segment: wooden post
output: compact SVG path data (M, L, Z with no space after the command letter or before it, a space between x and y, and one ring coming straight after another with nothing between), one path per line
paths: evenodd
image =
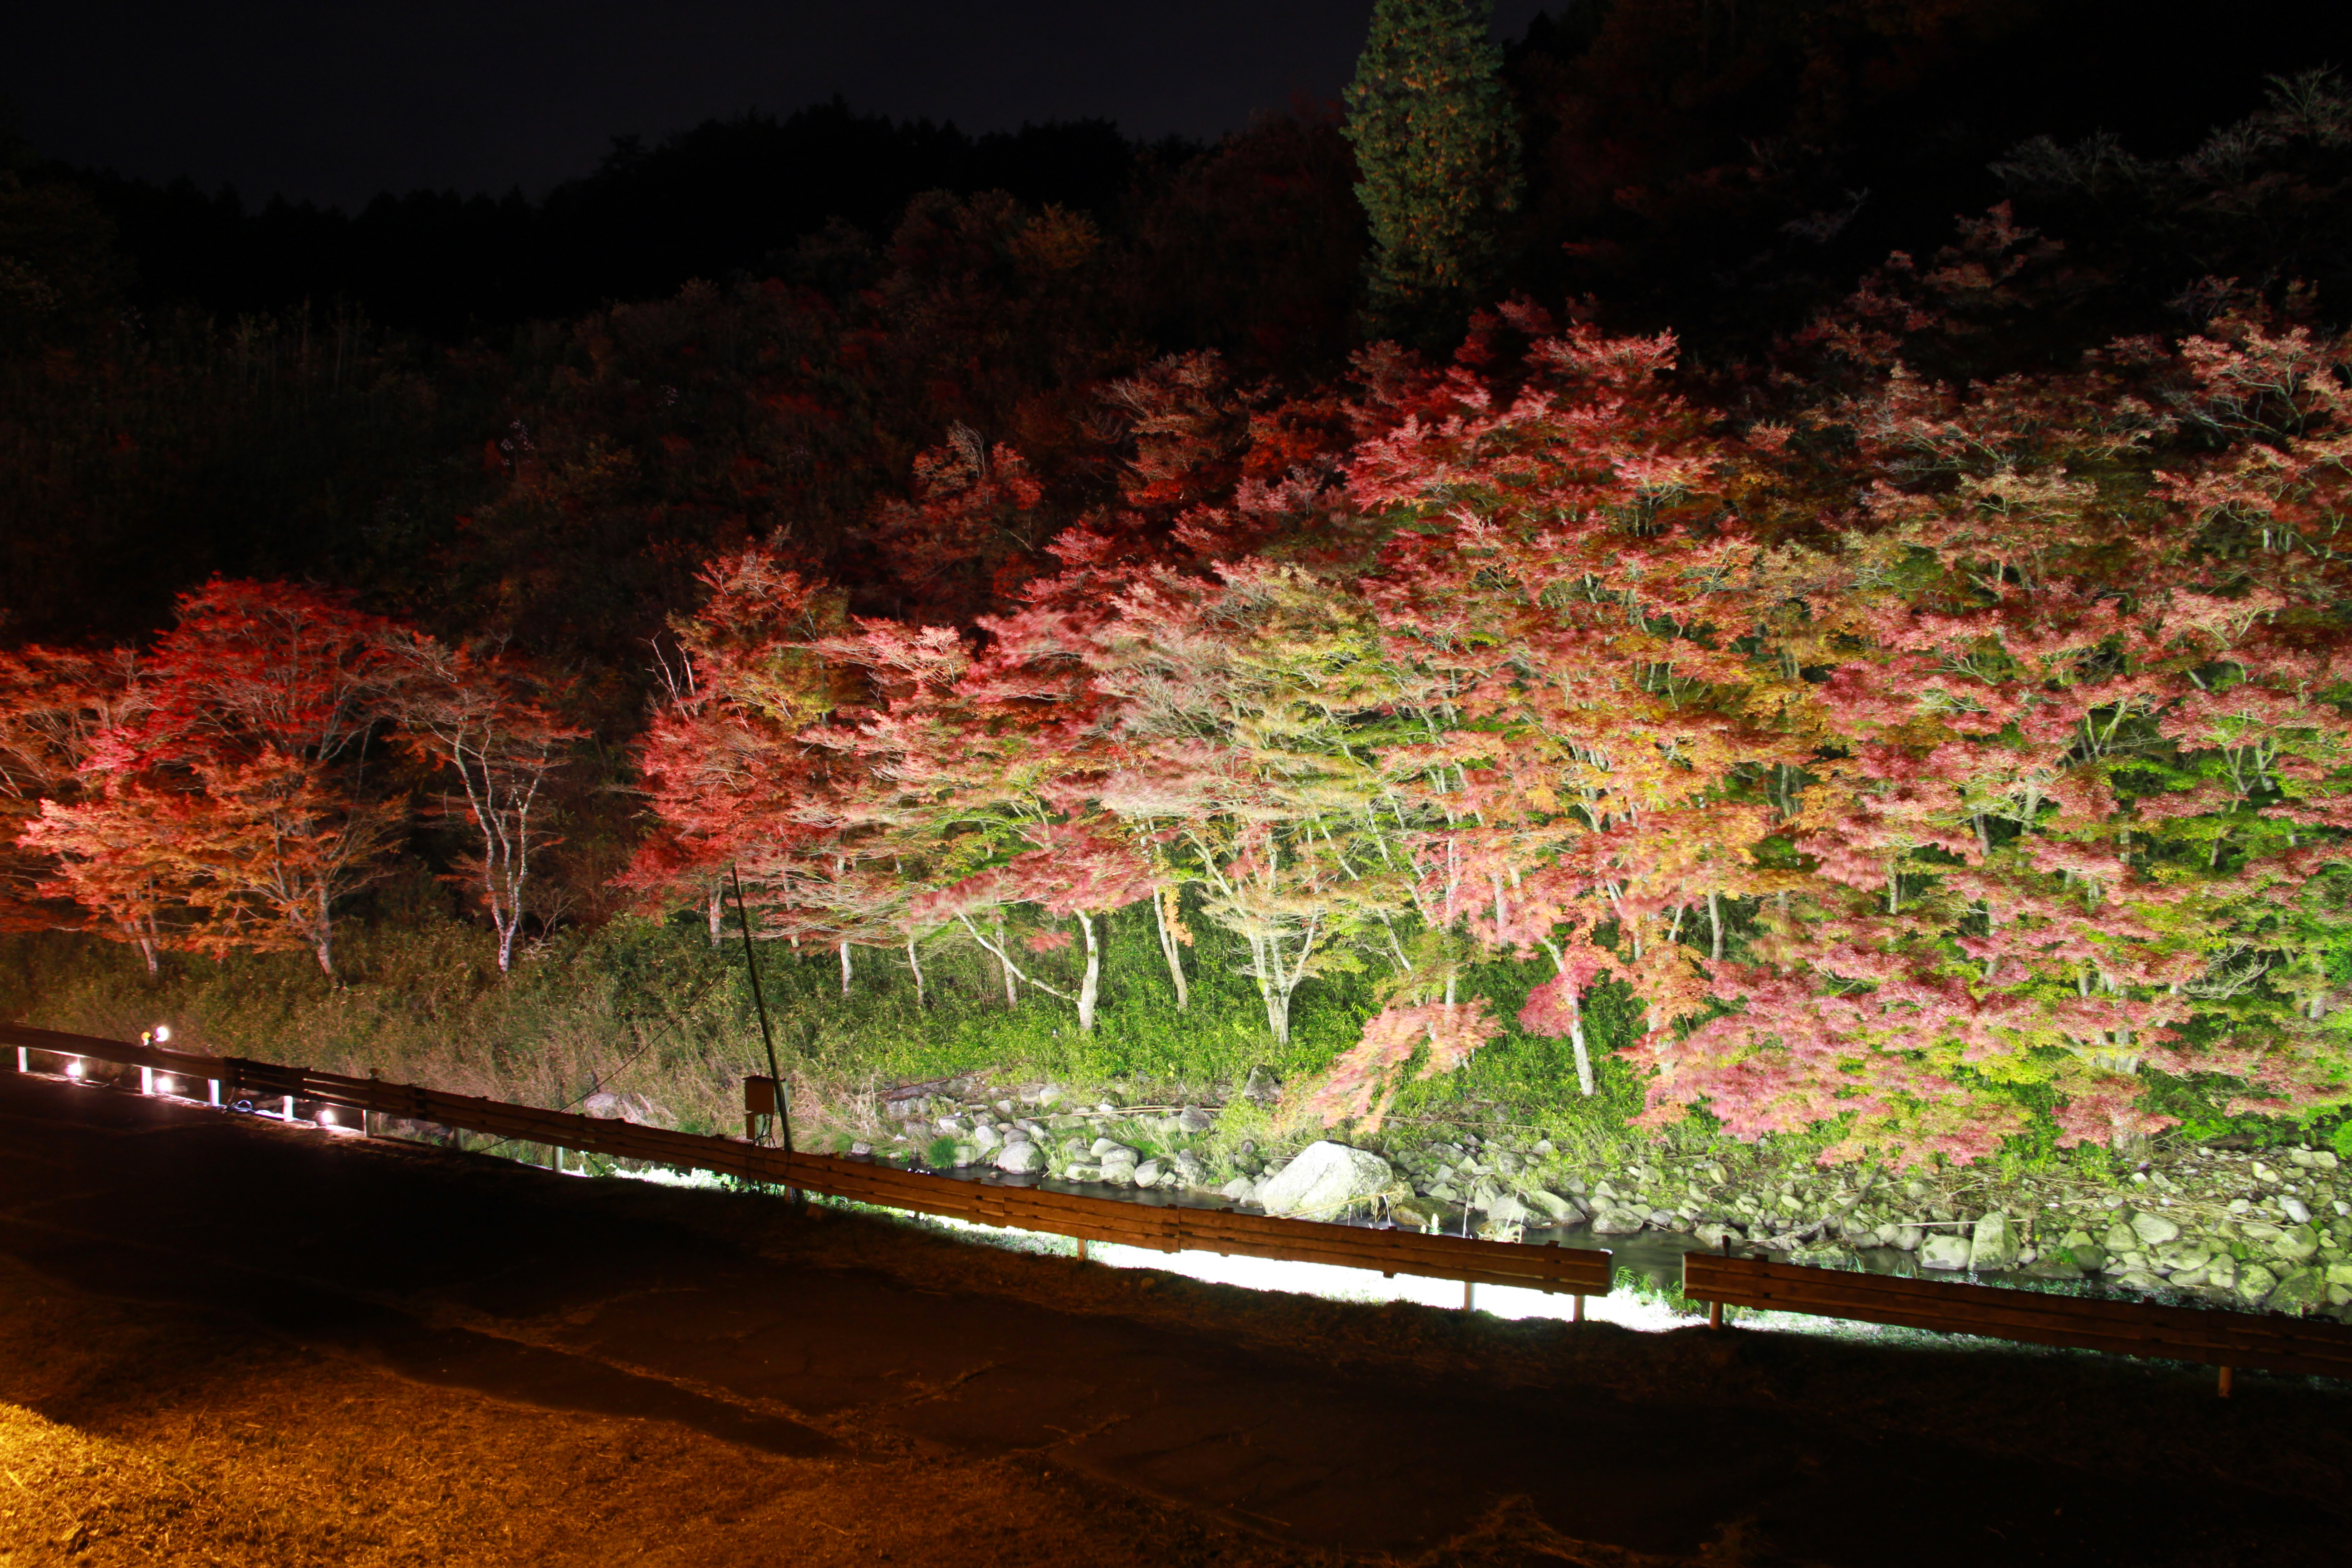
M142 1082L142 1095L152 1096L154 1092L153 1070L152 1066L142 1064L141 1068Z
M2218 1367L2218 1396L2225 1399L2231 1397L2232 1393L2233 1369L2226 1364Z
M222 1102L220 1079L207 1079L209 1103L214 1107L218 1108Z
M1710 1302L1708 1312L1708 1326L1712 1329L1720 1329L1722 1325L1722 1307L1720 1302Z
M1465 1312L1475 1309L1475 1282L1465 1281L1463 1309Z
M295 1103L294 1097L289 1095L282 1097L282 1119L290 1124L295 1119Z
M28 1055L28 1048L20 1046L16 1051L17 1071L21 1074L29 1074Z
M1076 1259L1082 1264L1088 1260L1088 1243L1087 1238L1079 1236L1076 1239Z

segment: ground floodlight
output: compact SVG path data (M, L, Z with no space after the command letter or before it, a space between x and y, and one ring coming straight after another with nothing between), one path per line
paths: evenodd
M171 1030L168 1025L159 1023L152 1030L153 1038L159 1043L168 1042L171 1037Z
M79 1059L68 1060L65 1068L66 1076L71 1079L79 1079L83 1073L83 1063Z
M161 1076L156 1079L155 1082L157 1089L161 1092L167 1093L173 1092L173 1079L167 1076Z
M317 1114L317 1121L320 1125L327 1126L336 1125L336 1119L331 1110L322 1109Z

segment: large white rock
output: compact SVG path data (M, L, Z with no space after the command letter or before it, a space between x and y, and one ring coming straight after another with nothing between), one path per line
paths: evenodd
M998 1169L1013 1173L1030 1173L1041 1170L1045 1163L1045 1156L1035 1144L1024 1141L1007 1144L995 1153L993 1163Z
M1390 1163L1375 1154L1328 1141L1318 1141L1262 1185L1256 1198L1267 1213L1305 1217L1330 1217L1391 1186L1392 1178Z
M2175 1240L2180 1234L2180 1226L2169 1218L2150 1213L2140 1213L2133 1215L2129 1223L2131 1229L2142 1243L2156 1245Z

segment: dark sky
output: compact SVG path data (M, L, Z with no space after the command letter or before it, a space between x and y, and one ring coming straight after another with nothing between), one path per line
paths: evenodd
M1363 37L1371 0L19 0L0 48L0 93L14 100L27 138L45 153L130 174L234 184L250 199L273 193L350 205L384 188L542 189L592 166L617 132L661 135L749 108L780 112L839 92L858 109L950 120L976 132L1055 118L1108 117L1134 134L1213 136L1301 91L1332 97L1345 82ZM1501 0L1496 30L1516 36L1543 0Z

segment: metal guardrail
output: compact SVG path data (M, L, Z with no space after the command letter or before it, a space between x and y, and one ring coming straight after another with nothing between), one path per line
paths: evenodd
M2224 1394L2233 1367L2352 1379L2352 1327L2284 1316L2126 1301L1855 1272L1693 1252L1683 1258L1685 1297L1723 1306L1785 1311L2135 1356L2208 1363L2221 1369Z
M1173 1253L1189 1250L1345 1267L1579 1296L1601 1295L1612 1289L1612 1255L1607 1251L1520 1244L1244 1214L1233 1209L1139 1204L1040 1188L920 1173L847 1157L793 1152L742 1142L242 1058L205 1057L161 1047L0 1026L0 1044L167 1071L217 1083L219 1097L295 1101L436 1124L506 1139L717 1173L902 1210Z
M68 1057L103 1060L211 1082L215 1102L248 1096L299 1101L674 1167L700 1170L901 1210L1157 1250L1197 1250L1565 1293L1603 1296L1612 1289L1611 1253L1288 1219L1219 1208L1147 1205L1032 1187L917 1173L845 1157L792 1152L731 1138L703 1135L263 1062L0 1025L0 1046ZM1845 1271L1693 1251L1684 1256L1684 1296L1714 1304L1709 1321L1720 1327L1722 1306L1774 1310L2216 1365L2226 1395L2234 1367L2352 1379L2352 1328L2278 1315L2166 1306Z

